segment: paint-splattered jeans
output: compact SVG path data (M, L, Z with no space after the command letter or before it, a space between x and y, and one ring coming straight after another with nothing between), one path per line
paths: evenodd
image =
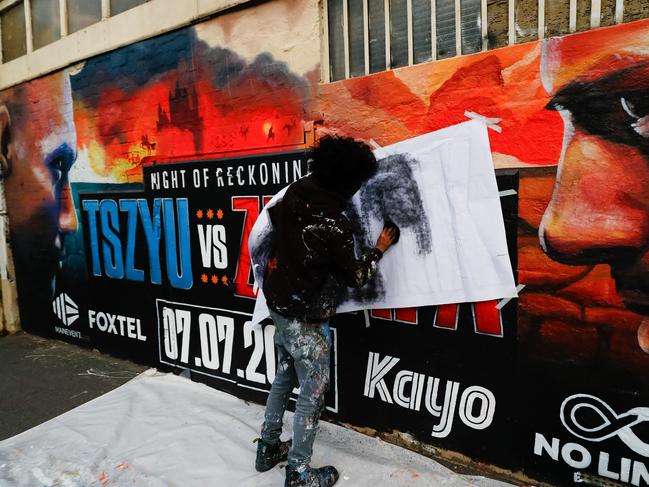
M274 341L277 358L276 376L268 397L264 422L261 435L264 441L273 444L279 441L282 430L283 418L292 390L299 385L300 391L295 410L293 430L293 443L288 455L288 464L300 470L309 465L320 415L324 406L324 396L329 386L330 350L328 323L316 324L302 323L295 319L288 318L271 311L271 315L276 328Z

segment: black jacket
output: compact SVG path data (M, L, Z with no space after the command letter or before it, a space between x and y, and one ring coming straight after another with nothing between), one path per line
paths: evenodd
M344 198L315 184L311 177L307 176L291 185L280 202L269 209L269 215L274 229L272 247L264 279L263 290L269 307L282 315L310 322L323 322L333 315L345 292L345 287L361 287L369 281L375 272L377 263L382 257L381 251L373 247L358 260L356 257L351 225L342 212L348 202Z

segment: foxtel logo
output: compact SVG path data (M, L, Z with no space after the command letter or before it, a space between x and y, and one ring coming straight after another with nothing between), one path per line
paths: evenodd
M53 312L65 326L71 326L79 317L79 311L78 306L66 293L62 293L53 300Z

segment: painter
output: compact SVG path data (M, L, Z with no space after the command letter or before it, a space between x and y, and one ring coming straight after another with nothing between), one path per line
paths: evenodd
M279 201L268 210L272 230L256 250L263 253L267 263L262 284L270 315L276 327L275 344L278 364L276 375L267 402L265 415L257 450L256 467L257 471L268 471L281 461L288 460L285 487L327 487L335 484L339 476L335 466L312 468L310 464L319 418L324 405L324 397L329 385L330 353L329 319L334 315L348 288L361 288L373 279L382 256L399 239L399 230L396 224L387 221L374 244L357 258L351 222L343 215L353 196L379 170L377 161L369 146L350 138L327 136L322 138L313 152L309 175L290 185ZM281 442L283 418L292 389L299 386L300 391L295 410L292 441Z

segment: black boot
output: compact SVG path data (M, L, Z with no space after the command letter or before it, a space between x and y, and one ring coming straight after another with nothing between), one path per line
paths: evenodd
M336 468L332 466L327 466L315 469L308 467L305 470L299 471L290 466L286 466L286 476L285 487L329 487L334 485L340 476Z
M292 443L291 439L286 442L279 441L275 444L270 444L259 438L253 440L258 443L255 466L256 470L260 472L264 472L271 469L280 462L286 460Z

